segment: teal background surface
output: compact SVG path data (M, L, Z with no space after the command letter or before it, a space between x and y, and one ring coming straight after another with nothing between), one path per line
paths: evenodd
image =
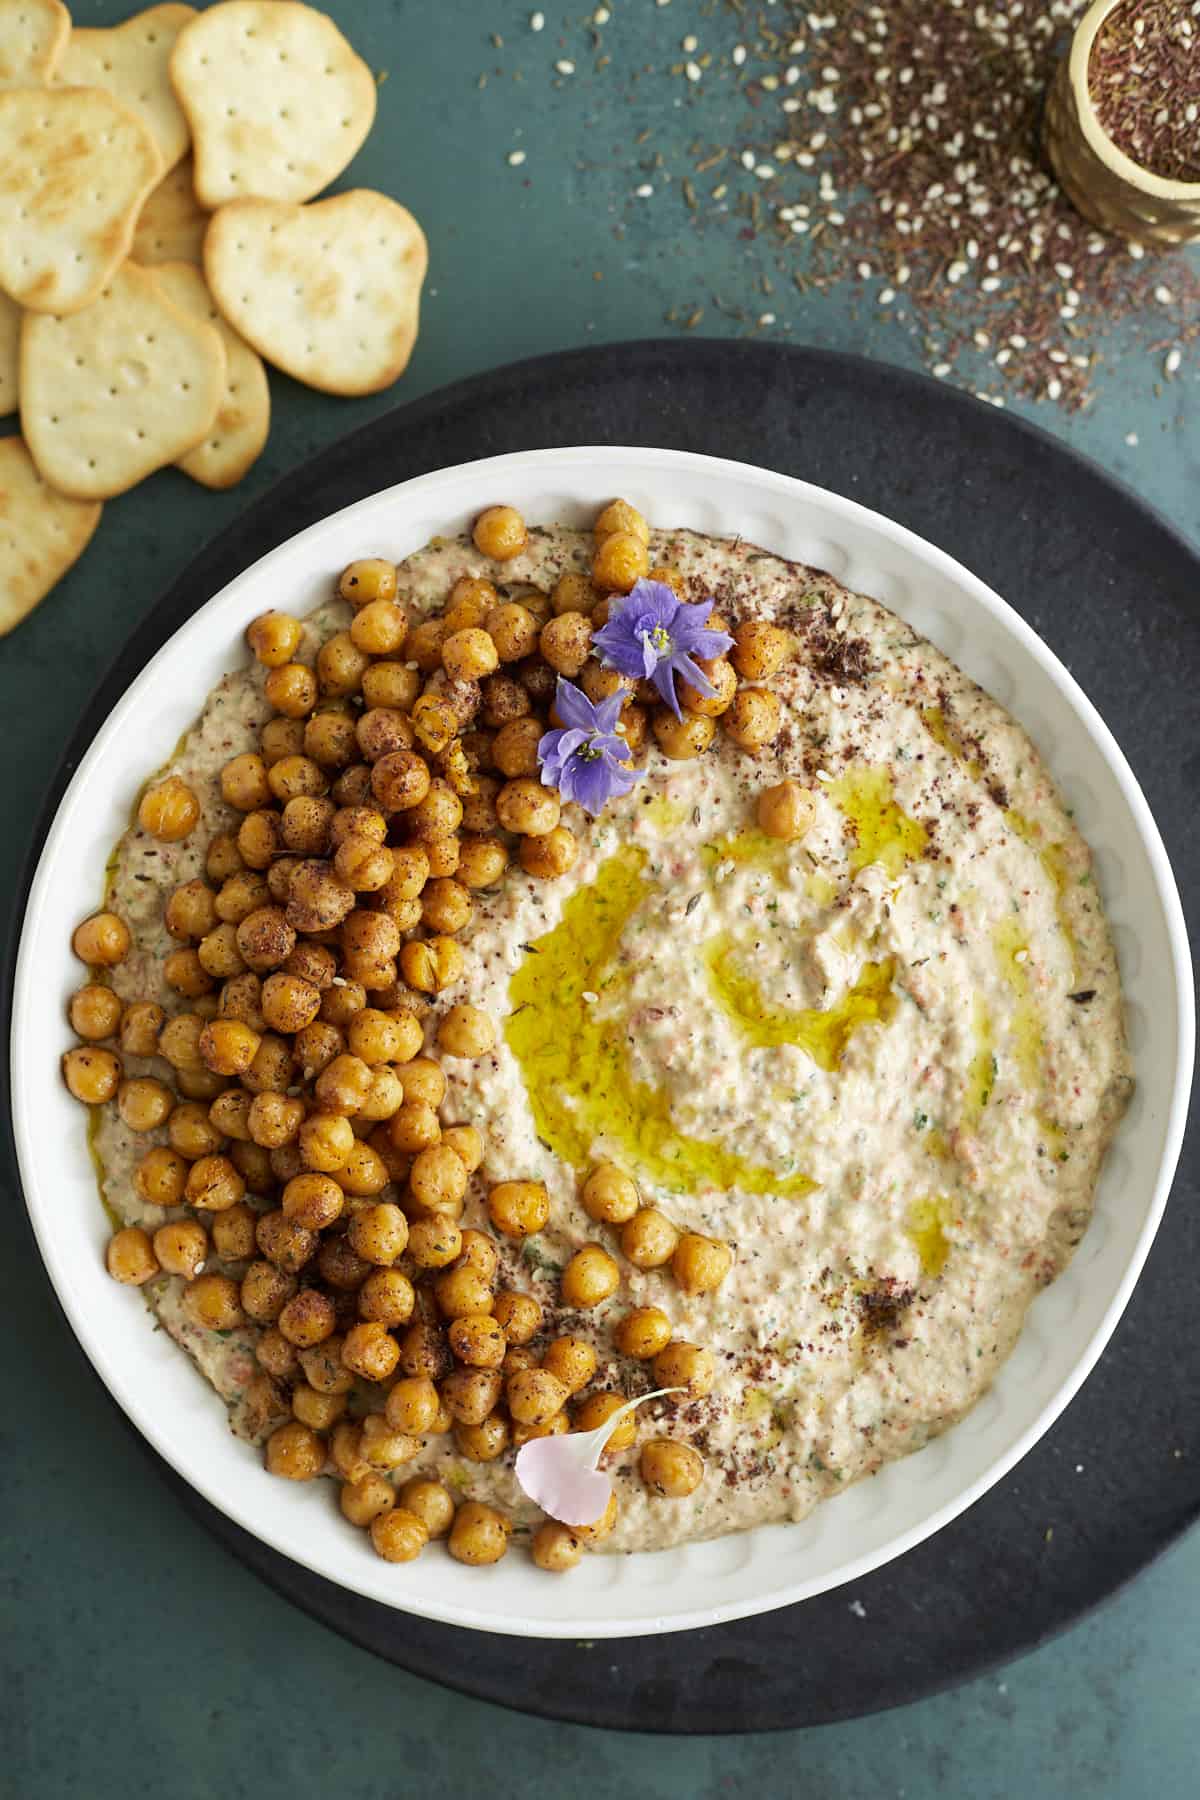
M346 1644L258 1584L176 1506L80 1361L19 1232L8 1229L0 1292L10 1348L7 1403L0 1414L0 1795L46 1797L335 1795L351 1800L477 1792L501 1800L581 1789L598 1800L800 1796L1121 1796L1195 1792L1200 1738L1200 1539L1193 1534L1101 1613L1010 1669L899 1712L805 1733L681 1741L598 1733L509 1714L404 1675ZM760 251L727 216L696 223L678 197L692 139L744 141L746 105L720 73L693 85L670 73L689 31L718 55L748 35L752 10L703 0L611 0L604 47L614 62L597 74L580 5L544 4L545 30L529 30L531 8L504 0L335 0L329 9L384 80L376 129L339 186L368 185L396 194L424 223L432 252L421 339L398 388L362 402L338 402L273 376L275 424L263 459L232 494L212 495L171 471L110 506L87 556L26 624L0 644L0 709L9 764L0 795L10 880L63 744L101 670L194 551L297 462L388 407L495 364L574 345L675 333L665 315L705 303L704 333L736 335L747 328L711 305L712 294L775 310L766 334L914 363L910 335L844 295L753 297ZM1133 486L1194 537L1200 533L1195 367L1162 384L1158 359L1116 341L1092 413L1070 417L1045 404L1030 414ZM126 10L105 0L75 0L77 23L116 24ZM635 196L656 153L653 197ZM555 75L560 57L576 60L575 76Z

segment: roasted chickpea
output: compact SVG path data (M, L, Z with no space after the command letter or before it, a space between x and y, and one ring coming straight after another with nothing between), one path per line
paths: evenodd
M543 1183L531 1181L508 1181L493 1186L488 1194L487 1208L490 1221L496 1229L509 1238L522 1239L542 1230L548 1221L550 1209L549 1196Z
M460 1423L455 1428L456 1445L460 1453L470 1461L489 1462L496 1459L508 1449L511 1442L511 1430L508 1418L501 1412L495 1412L478 1424L472 1425Z
M439 778L429 784L428 791L408 812L406 823L412 836L427 847L426 854L430 855L428 844L453 836L463 818L463 802L447 783ZM431 872L441 873L454 871L433 871L431 858Z
M336 1329L336 1315L332 1298L315 1288L302 1289L287 1302L279 1316L278 1328L285 1337L299 1348L311 1347L330 1337Z
M638 1268L645 1269L662 1266L669 1261L674 1252L679 1235L673 1224L656 1208L644 1208L638 1212L624 1225L621 1235L621 1249L626 1258Z
M148 1204L166 1208L180 1204L185 1191L187 1176L187 1164L179 1154L162 1146L151 1149L135 1168L133 1179L134 1188L141 1199Z
M684 1233L679 1239L673 1251L671 1261L672 1271L679 1286L685 1293L696 1294L711 1292L721 1285L733 1264L733 1254L728 1245L721 1240L695 1233Z
M369 1519L369 1530L372 1546L380 1557L392 1563L407 1563L417 1558L428 1541L428 1533L423 1521L403 1507L394 1505L388 1509L377 1512Z
M535 776L538 768L538 746L545 728L541 720L531 715L513 719L498 731L492 749L494 765L509 779Z
M549 666L562 675L573 679L579 674L591 653L592 628L590 619L581 612L567 611L549 620L542 628L539 640L540 653Z
M136 1077L123 1080L117 1089L117 1105L120 1116L129 1129L139 1133L155 1129L165 1122L174 1104L174 1096L164 1084L152 1077Z
M711 1392L715 1382L716 1368L714 1356L709 1350L683 1340L672 1340L663 1346L654 1357L653 1369L656 1387L684 1387L690 1398L701 1397Z
M335 1222L341 1216L344 1206L344 1196L341 1187L327 1174L309 1170L291 1179L284 1187L281 1198L281 1207L286 1218L313 1232L319 1232Z
M489 775L479 775L474 778L474 792L463 799L463 815L462 822L466 830L473 834L492 835L498 828L498 821L495 810L495 799L501 784L497 778Z
M518 1370L540 1366L540 1359L536 1351L528 1345L511 1345L502 1364L502 1372L505 1378Z
M247 1118L248 1135L254 1143L268 1150L278 1149L295 1141L304 1120L304 1105L298 1097L268 1091L253 1097L250 1103Z
M603 593L628 593L638 580L646 576L649 568L649 557L646 544L640 537L625 531L613 531L597 543L591 569L592 584Z
M461 1254L461 1232L457 1222L443 1214L435 1214L411 1221L408 1252L415 1267L429 1269L444 1269Z
M347 1029L352 1020L366 1005L366 991L357 981L336 980L322 995L320 1017L323 1022L343 1030Z
M305 749L306 723L300 719L292 719L277 715L266 722L260 733L260 752L268 767L285 756L298 754Z
M376 600L395 600L398 587L398 578L395 564L383 558L356 559L343 572L339 579L338 596L358 609Z
M682 1498L694 1493L704 1476L704 1463L699 1453L690 1446L671 1439L658 1438L648 1441L642 1448L639 1467L643 1482L652 1494L665 1498Z
M485 627L502 663L516 662L530 655L537 646L539 634L538 621L529 608L517 602L507 602L496 607L486 616Z
M597 1393L586 1398L575 1411L573 1428L579 1431L590 1431L601 1428L624 1403L622 1395L612 1393ZM607 1452L617 1453L629 1447L635 1442L637 1434L637 1413L629 1413L613 1430L605 1447Z
M588 662L582 672L580 684L587 695L595 704L620 692L631 695L635 684L632 679L613 669L603 667L599 662Z
M493 1316L503 1332L508 1346L523 1346L528 1344L542 1327L542 1307L532 1295L512 1290L504 1290L496 1295Z
M442 1135L442 1143L457 1155L469 1174L479 1167L482 1161L484 1148L482 1136L476 1127L465 1125L454 1125L446 1128Z
M727 711L737 690L737 676L731 664L723 657L700 659L697 665L713 692L706 693L686 682L681 682L679 696L683 709L692 714L715 718Z
M461 840L457 879L465 888L475 890L493 887L499 882L508 864L508 851L498 840L468 835Z
M444 1317L451 1319L491 1313L493 1303L492 1279L463 1259L440 1275L433 1286L439 1308Z
M477 517L473 530L473 540L480 553L496 561L508 561L526 548L527 534L525 522L521 514L510 506L499 505L487 508Z
M189 1168L186 1184L186 1197L189 1204L199 1210L218 1212L235 1205L245 1193L245 1182L231 1160L223 1155L212 1154L199 1157Z
M494 1022L482 1009L462 1003L450 1007L439 1023L437 1034L438 1045L448 1055L472 1059L489 1054L495 1046L496 1038Z
M236 925L229 920L218 925L202 939L196 952L198 963L206 974L216 980L228 983L245 972L245 963L238 945ZM239 999L243 990L234 989L234 996ZM222 1016L238 1016L232 1012Z
M406 1326L414 1313L415 1291L411 1282L403 1272L395 1268L375 1267L369 1272L358 1291L358 1311L360 1318L392 1327Z
M554 1520L547 1519L534 1532L531 1542L531 1556L536 1566L548 1572L565 1572L577 1566L583 1555L583 1544L573 1528Z
M548 1344L541 1365L560 1381L570 1396L578 1392L594 1377L597 1365L595 1349L587 1340L577 1336L566 1335L556 1338Z
M319 696L318 682L313 670L298 662L292 662L270 670L265 680L264 691L267 701L278 712L291 719L303 719L313 711Z
M250 648L259 663L271 668L282 666L291 659L299 645L302 634L302 627L299 621L287 613L271 610L256 618L247 629L246 636Z
M296 1034L293 1046L301 1077L307 1081L314 1079L336 1056L345 1052L346 1046L344 1035L338 1027L324 1021L315 1021Z
M196 999L212 991L214 983L195 949L190 947L180 948L168 954L163 963L163 978L171 988L185 998Z
M314 1090L316 1100L321 1107L350 1117L356 1112L370 1085L371 1075L367 1064L356 1055L346 1054L336 1058L318 1076Z
M584 1183L581 1194L582 1204L589 1217L598 1222L622 1225L634 1216L640 1204L637 1186L632 1179L611 1163L601 1163L592 1170Z
M204 881L197 878L187 882L174 889L164 909L164 923L171 936L180 940L199 940L216 926L215 893Z
M165 1223L155 1231L153 1239L154 1256L165 1272L193 1280L201 1271L209 1252L208 1237L202 1224L195 1220L183 1219Z
M80 1037L93 1042L114 1037L121 1025L122 1003L112 989L98 984L90 984L80 989L73 995L69 1005L69 1017L72 1027Z
M212 1245L217 1256L224 1262L241 1261L253 1256L256 1247L255 1230L257 1216L253 1208L245 1201L239 1201L234 1206L214 1215L212 1225Z
M531 1368L517 1371L508 1377L505 1388L510 1412L515 1423L534 1425L545 1423L562 1410L568 1395L567 1386L547 1369Z
M199 1049L199 1039L206 1022L194 1013L185 1013L168 1019L160 1031L158 1041L158 1053L177 1070L198 1069L203 1067Z
M238 810L247 813L271 805L272 793L268 780L268 768L263 756L254 752L244 752L234 757L223 766L220 776L220 785L223 799Z
M269 1033L262 1037L259 1048L249 1068L242 1077L243 1085L254 1095L265 1091L286 1092L293 1082L295 1067L288 1045L284 1039Z
M428 1375L434 1382L440 1382L453 1366L451 1354L443 1332L440 1328L420 1319L408 1327L400 1339L400 1368L408 1375Z
M387 1267L395 1263L404 1252L409 1238L408 1221L400 1208L391 1202L380 1202L357 1209L352 1215L348 1230L349 1239L357 1254L370 1264Z
M160 841L175 842L187 837L199 821L200 805L193 790L178 776L170 776L153 786L143 795L138 808L138 823L142 830Z
M392 877L394 865L393 854L390 849L365 837L349 836L338 846L334 858L334 867L340 879L355 892L373 892L387 887Z
M741 748L751 753L756 753L773 743L779 731L782 719L780 702L775 694L764 688L745 687L739 689L724 719L725 728L730 738Z
M241 1306L238 1284L229 1277L218 1273L202 1273L189 1282L183 1291L181 1303L184 1311L195 1325L214 1331L230 1331L245 1324L245 1315Z
M165 1014L162 1008L153 1002L138 1001L125 1006L120 1022L119 1044L122 1052L131 1055L148 1057L157 1053L159 1034L165 1021Z
M397 661L382 661L374 664L363 673L362 684L363 699L368 707L386 706L405 711L409 710L420 692L421 678L418 670L408 668L405 663Z
M394 1149L410 1154L422 1151L440 1141L441 1131L440 1121L434 1107L425 1102L406 1099L388 1125L389 1138ZM412 1065L406 1065L399 1072L406 1096L408 1091L406 1078Z
M616 1492L611 1494L603 1513L599 1519L590 1524L572 1526L573 1533L586 1545L601 1541L611 1535L616 1523L618 1507Z
M75 955L82 961L92 966L113 967L123 962L130 949L131 938L128 926L113 912L100 912L83 921L75 930L72 937L72 947Z
M481 688L481 723L492 732L529 715L532 703L527 691L513 675L503 670L485 679ZM472 770L492 767L494 740L486 730L465 734L462 747Z
M329 846L332 823L336 810L332 801L325 797L301 794L287 799L278 822L278 836L283 847L299 858L324 856ZM245 858L246 850L239 835L239 845ZM279 844L272 855L278 855ZM268 866L254 864L250 857L251 866Z
M648 545L650 540L650 529L644 515L629 502L619 498L608 504L598 516L593 528L595 538L598 543L615 533L627 533L635 537L644 544Z
M468 1171L462 1160L450 1146L439 1143L422 1150L414 1157L409 1178L409 1196L419 1214L448 1214L454 1218L460 1213L468 1182Z
M429 675L440 667L442 645L448 633L445 620L441 618L423 619L410 631L406 645L406 656L409 661L415 663L422 674Z
M446 1077L439 1064L430 1057L423 1056L414 1059L399 1070L404 1089L406 1103L419 1103L435 1110L442 1103L446 1093ZM411 1148L424 1148L424 1144L416 1144Z
M393 1429L382 1413L370 1413L362 1421L360 1443L361 1454L373 1468L392 1469L410 1461L421 1451L420 1440Z
M265 1453L266 1466L269 1472L284 1479L296 1481L312 1480L320 1475L325 1465L326 1453L324 1441L312 1428L297 1420L293 1420L278 1427L267 1441Z
M73 1097L86 1105L99 1105L111 1100L117 1093L122 1074L121 1060L115 1052L92 1045L83 1045L66 1052L62 1059L62 1068L65 1082Z
M316 1232L289 1217L280 1209L261 1215L256 1226L256 1242L264 1257L289 1275L296 1274L309 1262L317 1248L318 1240Z
M666 1313L654 1305L634 1308L614 1328L614 1344L621 1354L644 1361L657 1357L670 1343L671 1325ZM670 1379L656 1380L656 1385L664 1386L674 1385ZM655 1372L657 1378L659 1371L656 1361Z
M322 707L308 718L302 726L300 743L287 754L300 753L323 769L344 771L358 760L359 748L355 719L352 713L342 709L341 703L332 703Z
M624 738L629 755L628 760L640 752L645 746L648 728L648 714L643 706L630 703L623 707L615 728L616 732Z
M316 659L316 672L321 694L326 697L341 698L350 696L358 691L363 673L370 663L369 654L357 645L349 632L341 632L332 636L321 646Z
M242 1075L250 1068L262 1040L260 1035L239 1020L219 1018L206 1024L199 1037L198 1045L201 1057L206 1067L218 1074L228 1076Z
M261 989L261 1004L264 1021L274 1030L285 1034L300 1033L313 1024L321 1009L322 999L321 990L300 976L276 971L268 976Z
M315 1345L300 1348L296 1354L306 1382L317 1391L327 1394L345 1394L353 1388L355 1378L342 1361L342 1351L344 1339L335 1333ZM337 1462L340 1472L347 1473L341 1462Z
M360 1289L371 1270L371 1265L358 1255L346 1235L327 1235L322 1240L317 1256L317 1269L323 1281L342 1292L354 1292Z
M176 1085L181 1096L191 1100L201 1100L208 1102L221 1092L226 1084L226 1078L201 1068L180 1070L176 1074ZM206 996L195 1002L198 1007L205 1006L212 1000L212 996Z
M297 1350L271 1325L261 1333L255 1347L256 1360L266 1372L281 1381L294 1379L300 1369ZM245 1309L245 1280L243 1280L242 1304ZM271 1274L276 1276L279 1272L271 1269ZM271 1265L258 1265L269 1269Z
M760 792L756 805L756 815L759 826L769 837L785 841L798 841L804 838L812 826L815 818L815 799L811 792L793 781L787 780Z
M563 1271L560 1288L563 1303L570 1307L589 1309L599 1305L616 1292L620 1282L620 1271L612 1257L600 1245L590 1244L582 1247L573 1255Z
M210 840L205 857L205 873L209 883L222 884L240 871L244 866L234 838L225 832L216 835ZM221 917L219 906L216 911Z
M678 721L666 707L655 710L652 721L653 734L660 750L669 760L687 760L702 754L711 746L715 732L715 725L713 719L686 711Z
M377 1382L386 1380L394 1372L399 1356L398 1346L385 1324L370 1319L352 1326L345 1336L342 1353L342 1361L354 1373L364 1379Z
M453 680L478 681L495 672L499 661L496 647L486 630L474 626L452 631L445 639L441 648L442 665Z
M528 873L540 879L554 879L568 872L578 858L578 842L571 830L563 825L559 825L542 836L525 836L520 841L519 858L522 868Z
M420 992L433 994L455 984L461 977L467 963L462 948L452 937L436 936L422 940L411 940L403 945L400 954L400 970L407 984Z
M531 777L523 777L507 782L496 797L496 812L501 825L507 830L532 836L546 835L559 824L561 807L558 794Z
M439 1482L424 1477L414 1477L399 1489L396 1501L422 1521L430 1538L442 1537L450 1530L455 1514L454 1502L448 1490Z
M430 786L429 766L416 751L401 749L384 756L373 765L371 772L371 789L379 804L389 811L413 810L427 796Z
M560 577L552 593L551 602L553 612L557 615L572 613L589 614L599 598L587 575L578 571L567 571Z
M372 656L391 656L402 650L408 631L408 619L404 608L391 599L376 599L361 606L350 624L350 636L356 648Z
M351 1020L348 1029L348 1041L351 1053L367 1064L400 1063L410 1060L421 1047L422 1032L419 1020L411 1012L398 1015L367 1007L357 1012Z
M344 1483L339 1492L339 1505L344 1517L352 1524L361 1528L371 1528L394 1508L396 1498L392 1484L381 1474L370 1472L358 1480ZM388 1553L396 1547L390 1539L385 1538L380 1541L386 1546L380 1552L389 1560L408 1560Z
M109 1241L106 1252L106 1266L111 1277L124 1284L140 1286L160 1273L160 1264L150 1238L140 1227L127 1227L117 1231Z
M494 1412L501 1396L503 1383L499 1370L461 1367L448 1374L442 1384L442 1398L453 1420L458 1424L479 1425Z
M760 681L768 679L780 669L787 656L789 645L788 634L779 627L761 620L749 620L737 627L733 634L735 641L730 656L737 673L749 681Z
M508 1546L510 1527L503 1515L483 1503L468 1500L458 1508L447 1541L449 1552L455 1559L469 1566L482 1566L497 1563L504 1555Z
M460 1362L473 1367L498 1368L504 1360L508 1345L504 1331L498 1322L490 1315L476 1314L456 1318L451 1322L447 1334L451 1349Z
M348 1483L356 1483L374 1477L376 1473L362 1453L362 1434L360 1425L343 1419L334 1426L329 1442L329 1456L337 1473ZM341 1367L339 1359L338 1372L348 1388L353 1385L353 1376ZM340 1347L340 1340L334 1339L319 1347L316 1352L306 1352L305 1355L319 1354L328 1350L329 1344L337 1342Z
M541 1424L532 1425L513 1422L512 1430L512 1442L516 1448L520 1448L527 1442L534 1439L565 1434L570 1431L570 1423L565 1412L560 1412ZM509 1356L518 1354L511 1351Z
M218 892L214 908L222 922L236 926L252 912L270 902L270 891L266 881L260 873L243 868L227 879ZM203 961L205 948L216 934L211 932L201 943L200 949Z
M403 1104L403 1087L396 1069L386 1065L374 1065L372 1069L371 1084L356 1116L359 1120L382 1121L390 1120Z

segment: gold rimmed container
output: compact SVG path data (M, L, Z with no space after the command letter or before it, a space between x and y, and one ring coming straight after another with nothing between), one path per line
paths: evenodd
M1102 129L1089 89L1089 66L1094 43L1109 14L1124 0L1095 0L1076 28L1069 53L1059 65L1047 99L1043 127L1044 148L1053 171L1076 210L1097 226L1148 246L1165 248L1200 239L1200 183L1165 179L1141 167L1115 145Z

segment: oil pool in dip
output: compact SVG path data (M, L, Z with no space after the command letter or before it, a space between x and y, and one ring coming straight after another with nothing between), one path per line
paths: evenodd
M766 755L749 756L719 732L712 750L690 762L668 762L650 742L643 781L594 820L568 808L581 853L565 877L535 881L514 863L495 890L478 893L465 978L437 1000L484 1006L500 1024L495 1052L472 1062L445 1056L444 1121L476 1124L487 1148L462 1223L487 1224L481 1196L502 1179L542 1180L552 1200L549 1226L522 1246L502 1243L503 1280L541 1299L551 1328L591 1337L600 1358L598 1385L631 1394L652 1385L647 1368L612 1351L611 1323L633 1305L661 1305L678 1337L710 1348L718 1370L712 1394L683 1404L652 1402L704 1455L706 1476L691 1496L663 1503L643 1488L634 1449L611 1459L621 1510L605 1551L652 1547L807 1514L816 1503L949 1428L978 1400L1013 1347L1030 1300L1061 1271L1087 1227L1099 1165L1131 1091L1116 963L1087 848L1032 743L1011 717L891 612L822 575L737 542L659 531L650 560L682 570L692 599L712 594L726 622L766 618L791 632L795 651L769 684L783 704L784 727ZM116 849L109 898L134 931L137 952L112 975L122 995L164 1000L162 902L175 885L203 871L203 844L236 817L220 798L220 766L254 744L267 716L259 667L228 675L171 761L204 807L195 841L163 846L134 827ZM556 1277L576 1246L603 1235L577 1200L581 1177L600 1158L616 1163L678 1227L727 1240L736 1264L717 1292L688 1297L660 1270L623 1269L619 1294L592 1314L563 1312ZM442 605L454 581L467 573L548 590L564 571L589 567L590 534L541 529L501 574L465 540L438 540L400 566L401 595L415 615ZM221 1337L185 1320L175 1278L146 1289L161 1318L232 1407L235 1429L255 1435L253 1326ZM399 1478L434 1470L456 1494L494 1502L521 1524L536 1516L513 1479L510 1452L492 1464L465 1460L451 1435L432 1438ZM95 1138L107 1204L126 1221L162 1222L133 1192L130 1172L147 1145L105 1108ZM755 825L756 794L789 776L815 793L815 824L799 844L766 838ZM310 619L306 655L348 616L335 602Z

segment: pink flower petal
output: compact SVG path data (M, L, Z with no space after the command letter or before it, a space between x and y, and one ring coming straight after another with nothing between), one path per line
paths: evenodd
M547 1437L528 1441L518 1453L515 1469L521 1488L551 1517L569 1525L592 1525L602 1518L612 1496L612 1484L608 1475L556 1452L564 1439Z

